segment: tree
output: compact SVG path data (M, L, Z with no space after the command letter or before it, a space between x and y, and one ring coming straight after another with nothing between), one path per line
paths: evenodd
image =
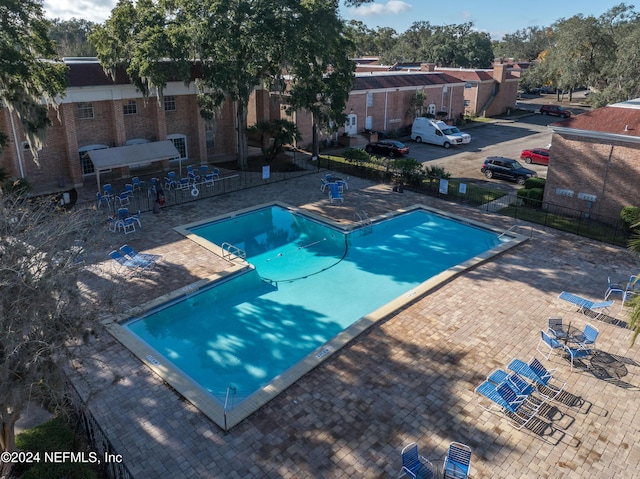
M522 61L533 61L537 59L542 52L549 49L552 30L548 28L533 26L505 35L502 40L494 42L493 50L497 57L510 58Z
M293 40L288 45L290 49L287 58L287 70L290 75L290 87L287 97L287 112L291 114L298 109L307 109L312 114L312 157L317 158L319 154L319 129L342 124L346 121L344 109L355 80L354 75L355 65L348 55L353 48L352 43L345 36L343 22L338 18L336 2L324 0L306 4L301 8L300 25L306 25L306 28L295 29Z
M47 128L50 124L49 115L49 106L56 106L55 97L65 92L65 65L51 61L56 59L55 44L48 38L49 24L43 16L41 0L4 0L0 5L0 93L0 104L3 100L11 112L16 114L22 126L25 135L35 156L44 143ZM0 131L0 151L6 144L8 137L6 133Z
M446 67L483 68L490 66L494 57L490 38L488 34L473 31L473 23L469 22L457 25L433 26L428 22L421 21L415 23L404 33L398 37L394 48L381 54L381 59L387 63L428 61Z
M89 42L88 36L95 24L93 22L82 19L73 18L70 20L53 19L49 33L49 37L55 42L57 55L60 57L90 57L96 55L95 47Z
M60 210L50 201L27 200L20 195L2 195L0 201L0 451L15 451L15 425L30 401L39 401L50 406L61 405L65 390L63 369L71 358L70 342L81 339L90 329L92 323L88 319L95 311L77 279L81 266L78 261L83 249L74 246L74 240L85 236L92 223L92 216L87 210L68 213ZM0 477L8 477L12 463L0 463Z
M260 136L261 139L262 151L269 163L271 163L283 149L286 144L293 144L294 140L298 138L295 124L287 120L281 119L268 121L263 120L248 128L250 134L254 133ZM268 146L264 146L265 141L273 140Z
M628 303L631 309L629 326L633 331L631 345L635 344L635 342L640 334L640 294L636 294L631 297ZM636 254L640 256L640 223L637 223L631 226L633 232L629 244L629 249ZM640 274L637 274L633 286L635 288L639 287Z

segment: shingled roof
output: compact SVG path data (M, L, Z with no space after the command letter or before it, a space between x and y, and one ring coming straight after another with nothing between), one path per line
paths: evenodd
M65 63L68 68L66 73L67 83L67 87L85 87L98 86L127 85L132 84L131 80L123 68L117 68L114 79L107 75L99 61L91 58L74 58L70 59L65 59ZM200 68L200 64L193 64L191 67L191 79L193 80L199 76Z
M635 142L640 142L640 98L606 106L586 113L570 117L564 120L549 125L553 132L600 138L607 138Z
M434 85L441 85L457 83L461 83L461 81L448 74L439 72L437 73L406 73L368 74L357 74L353 91L362 90L370 90L396 88L411 87L416 87Z

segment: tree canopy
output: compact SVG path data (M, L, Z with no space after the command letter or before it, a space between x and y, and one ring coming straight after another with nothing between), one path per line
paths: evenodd
M160 96L170 78L191 82L189 65L196 62L202 71L197 83L200 111L203 118L214 119L225 100L230 99L235 106L239 167L246 168L248 159L247 125L248 101L255 88L260 85L272 91L281 88L284 71L293 75L301 86L303 75L308 75L313 89L334 102L337 109L349 91L325 95L324 85L343 88L349 83L332 81L352 74L353 67L348 61L349 45L343 38L337 12L337 0L180 0L158 3L152 0L121 0L103 26L98 26L89 37L95 43L100 60L108 70L124 67L136 86L146 95L155 88ZM323 89L318 89L311 76L323 79ZM300 90L296 88L292 95L305 105L297 94Z
M50 123L47 107L56 105L55 100L56 95L62 95L65 90L65 65L54 61L56 57L55 44L48 36L50 23L43 17L41 0L4 0L0 5L0 98L18 118L34 154L43 146L47 127ZM8 138L6 132L0 131L0 150L5 146Z

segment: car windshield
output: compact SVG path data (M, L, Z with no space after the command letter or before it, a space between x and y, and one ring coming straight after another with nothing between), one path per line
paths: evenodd
M398 148L404 148L404 144L401 143L396 141L388 142L391 143L389 144Z
M524 167L519 163L520 162L514 160L511 165L512 168L515 169L519 169Z
M441 131L446 135L448 135L460 133L460 130L456 127L451 127L443 130Z

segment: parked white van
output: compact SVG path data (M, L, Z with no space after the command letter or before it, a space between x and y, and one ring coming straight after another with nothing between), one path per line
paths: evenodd
M419 143L424 142L439 145L448 148L452 145L466 144L470 143L471 139L470 135L466 133L462 133L457 127L448 125L444 122L422 117L414 118L411 134L411 139Z

